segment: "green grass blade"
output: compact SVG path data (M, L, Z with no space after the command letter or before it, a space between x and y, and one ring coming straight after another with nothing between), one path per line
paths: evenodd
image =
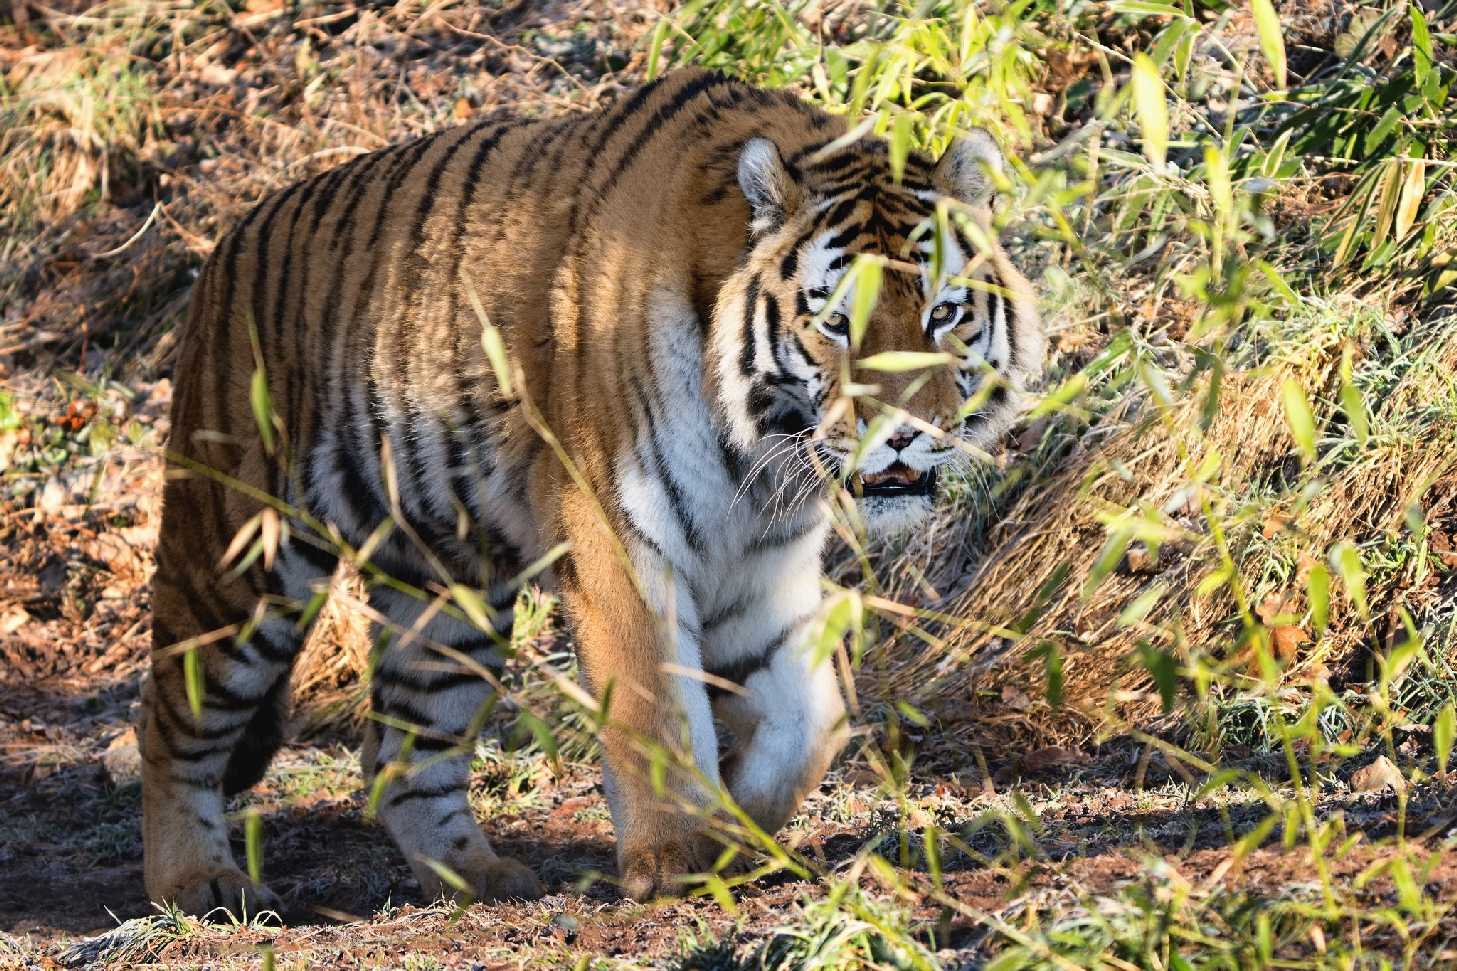
M1281 25L1272 0L1251 0L1251 7L1261 49L1274 77L1277 89L1283 90L1288 87L1286 56Z

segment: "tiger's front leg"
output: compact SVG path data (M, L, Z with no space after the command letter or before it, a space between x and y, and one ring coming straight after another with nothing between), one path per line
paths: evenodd
M740 693L727 693L717 702L716 709L735 734L737 747L727 755L722 771L727 788L734 801L765 833L774 834L792 817L806 796L818 787L828 767L848 737L844 704L830 659L816 661L804 643L788 643L778 649L768 664L747 677Z
M807 570L794 571L768 589L777 593L739 611L737 616L711 625L713 637L711 672L729 684L711 686L715 713L732 732L734 745L726 754L720 771L732 799L765 832L772 835L790 819L808 793L815 789L848 737L846 713L831 657L817 657L812 641L818 622L818 577L812 566Z
M570 568L561 572L563 596L573 620L583 681L597 702L606 701L606 720L599 734L604 753L605 786L616 832L619 870L624 892L638 901L680 891L680 877L708 869L720 846L706 835L705 825L719 789L717 744L707 692L700 675L697 617L686 589L656 552L629 541L627 552L639 580L635 583L604 531L589 526L575 537ZM666 770L655 772L655 760Z

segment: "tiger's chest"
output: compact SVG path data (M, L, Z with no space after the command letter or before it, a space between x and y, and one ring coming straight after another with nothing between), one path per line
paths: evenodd
M674 609L688 615L689 628L697 631L703 666L709 670L734 664L740 657L755 653L816 609L820 598L820 558L828 528L821 487L813 476L785 474L793 463L789 443L767 443L760 452L745 456L731 451L703 387L701 331L690 312L673 312L674 303L660 298L648 346L657 380L652 389L635 388L639 420L616 462L617 502L635 538L654 553L642 561L667 570L685 602Z

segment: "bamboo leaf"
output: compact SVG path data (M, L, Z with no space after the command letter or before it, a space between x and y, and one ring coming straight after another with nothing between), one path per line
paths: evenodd
M452 597L473 625L483 632L490 633L494 632L494 625L492 621L493 612L477 591L462 584L450 584L449 590Z
M1410 2L1408 7L1412 30L1413 60L1413 71L1416 90L1425 90L1427 81L1432 72L1434 60L1434 51L1429 26L1418 2Z
M1401 164L1399 160L1391 159L1385 164L1383 173L1379 186L1379 202L1373 232L1368 244L1368 252L1374 252L1382 245L1391 229L1401 188L1400 179Z
M667 38L671 22L669 17L663 16L655 27L651 37L645 72L645 81L653 81L658 75L659 68L662 51Z
M1166 164L1169 135L1169 119L1163 83L1157 67L1147 54L1140 53L1133 59L1132 74L1132 84L1135 109L1140 126L1145 154L1156 169L1162 173Z
M889 160L893 179L898 185L903 177L906 161L909 155L914 138L914 128L915 116L912 112L906 111L896 115L891 134L889 149Z
M1028 420L1035 420L1045 415L1060 412L1069 408L1087 389L1090 383L1086 371L1076 373L1063 382L1060 386L1041 400L1028 414Z
M1195 598L1200 599L1205 598L1227 584L1230 580L1232 575L1227 567L1219 566L1204 576L1197 585L1195 591Z
M727 884L717 873L705 875L703 879L704 887L723 911L731 917L736 917L738 913L734 900Z
M268 570L272 570L277 553L284 536L284 526L276 510L270 507L266 507L259 512L260 537L264 567Z
M902 701L896 701L896 710L908 721L919 728L926 728L930 726L930 721L927 716L908 702Z
M853 270L855 277L851 313L851 346L859 345L868 326L870 316L878 300L882 279L882 267L880 261L861 254L856 260Z
M931 876L933 885L940 889L943 881L939 834L939 829L935 826L927 826L923 832L923 845L927 869Z
M1330 574L1325 566L1317 563L1311 569L1307 578L1307 595L1311 608L1311 622L1317 633L1324 633L1328 626L1329 620Z
M1449 701L1440 711L1434 725L1434 744L1439 773L1446 773L1452 749L1454 738L1457 734L1457 715L1453 703Z
M200 721L202 704L205 693L205 688L201 663L196 647L190 647L183 653L183 661L185 690L189 706L196 720Z
M1234 226L1234 203L1232 183L1226 155L1222 149L1214 145L1207 145L1204 152L1206 176L1218 222L1227 227Z
M1364 139L1364 147L1368 155L1374 152L1380 145L1396 128L1403 116L1397 105L1392 104L1366 135Z
M1272 0L1251 0L1251 8L1262 51L1274 77L1278 89L1283 90L1287 87L1287 75L1286 54L1280 22Z
M1179 5L1155 0L1111 0L1107 6L1110 11L1124 14L1150 16L1164 16L1180 19L1188 19L1188 15Z
M250 879L256 884L262 884L262 822L256 807L250 807L245 817L245 848L247 872Z
M1122 627L1130 627L1142 622L1152 610L1167 591L1166 585L1159 583L1155 583L1132 602L1121 612L1117 619L1117 626Z
M1049 705L1055 708L1061 706L1064 696L1065 680L1062 654L1056 642L1049 640L1043 642L1029 653L1030 657L1042 657L1046 682L1046 697Z
M468 882L454 870L445 864L433 858L424 858L425 863L445 884L465 897L470 898L474 896L473 890Z
M1425 160L1417 157L1407 164L1406 176L1402 184L1399 203L1396 209L1394 231L1394 238L1399 240L1405 237L1415 223L1421 204L1425 188Z
M1084 583L1082 595L1085 600L1096 591L1103 581L1120 563L1133 539L1131 530L1119 529L1111 532L1098 559L1090 571Z
M1353 383L1347 382L1341 386L1340 393L1342 409L1346 416L1348 424L1358 444L1364 447L1369 439L1369 417L1363 398Z
M1364 618L1368 612L1366 596L1365 573L1358 550L1351 544L1343 542L1332 548L1330 555L1331 564L1340 576L1348 594Z
M1286 302L1287 306L1293 309L1301 305L1301 298L1277 270L1270 264L1263 260L1256 260L1255 265L1271 284L1274 289Z
M556 740L550 729L543 720L531 713L523 710L518 717L522 724L528 729L547 758L554 768L559 767L559 752Z
M919 370L951 364L956 360L952 355L942 352L888 351L872 355L857 361L857 367L864 369L892 373Z
M1288 426L1305 462L1313 462L1317 456L1315 438L1315 424L1309 403L1298 381L1292 378L1287 378L1282 387L1282 399Z
M493 370L501 396L508 399L513 397L510 367L503 339L498 328L493 324L480 300L472 279L463 266L461 272L461 281L465 288L466 296L481 326L481 337L482 347Z
M1141 662L1153 678L1159 693L1163 710L1166 714L1172 711L1177 697L1177 663L1172 655L1145 642L1141 642L1138 649Z
M253 372L250 390L250 406L266 452L271 455L274 450L273 410L265 372L260 366Z
M246 520L238 529L218 563L219 569L226 570L244 550L259 528L261 520L261 515L255 515Z

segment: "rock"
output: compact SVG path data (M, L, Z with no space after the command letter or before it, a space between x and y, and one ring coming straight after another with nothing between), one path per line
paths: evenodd
M1353 774L1350 784L1353 791L1362 792L1375 792L1390 788L1399 792L1406 790L1406 780L1396 765L1383 755L1370 764Z
M102 757L102 764L112 785L119 786L140 780L142 763L135 728L130 728L115 738L108 746Z
M47 479L37 503L37 507L41 513L47 516L53 516L57 514L65 503L69 494L59 477L53 475Z

